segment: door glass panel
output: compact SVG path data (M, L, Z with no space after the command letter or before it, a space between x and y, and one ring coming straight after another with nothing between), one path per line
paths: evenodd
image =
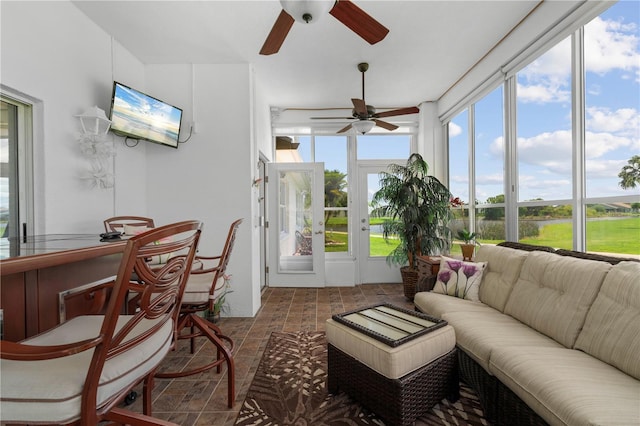
M347 253L349 249L348 226L348 210L349 202L348 185L349 181L347 140L347 136L315 136L315 162L324 162L324 208L325 234L325 252L340 252Z
M390 236L387 241L383 238L382 225L384 218L376 217L371 217L371 203L373 196L380 188L378 173L367 173L367 195L368 215L366 222L362 220L361 228L369 228L369 257L385 257L399 245L399 239Z
M312 228L313 223L312 198L312 187L313 175L312 171L280 171L279 178L278 202L279 210L278 216L280 236L279 241L279 259L278 266L280 272L295 271L313 271Z
M0 220L0 237L4 242L9 237L17 237L19 234L18 182L17 167L18 156L17 143L17 107L6 102L2 101L0 107ZM8 244L1 243L0 246L0 258L6 258L11 255Z

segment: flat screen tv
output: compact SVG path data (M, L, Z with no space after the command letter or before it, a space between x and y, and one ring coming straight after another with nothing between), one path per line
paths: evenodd
M118 82L114 82L113 89L110 115L111 129L115 134L136 139L141 139L172 147L177 149L183 110Z

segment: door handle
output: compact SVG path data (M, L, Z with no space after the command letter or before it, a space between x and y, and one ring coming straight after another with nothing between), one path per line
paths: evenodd
M315 234L322 234L325 232L321 230L322 231L316 231Z
M371 229L364 226L362 226L361 230L364 231L370 230Z

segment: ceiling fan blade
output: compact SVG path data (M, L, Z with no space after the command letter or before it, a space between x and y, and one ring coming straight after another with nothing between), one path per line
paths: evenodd
M349 0L338 0L333 8L331 9L330 14L371 44L375 44L385 38L389 30Z
M310 117L310 119L334 119L332 120L341 119L355 119L355 117Z
M376 119L372 120L376 123L376 125L385 129L392 131L397 129L398 127L399 126L380 120Z
M365 103L364 100L360 99L352 98L352 102L354 106L355 110L358 115L358 116L366 118L368 114L367 108Z
M265 42L260 51L260 55L270 55L278 52L284 41L294 22L294 18L289 15L285 10L282 10L271 30Z
M343 133L347 131L352 128L352 124L348 124L348 125L336 132L339 133Z
M373 117L378 118L394 116L418 113L420 108L416 107L405 107L407 108L402 108L389 111L382 112L374 114Z

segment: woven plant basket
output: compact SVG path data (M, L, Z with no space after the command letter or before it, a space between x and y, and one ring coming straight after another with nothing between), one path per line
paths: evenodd
M416 285L418 281L419 274L417 269L412 269L406 266L400 268L401 275L404 287L404 294L407 299L413 300L416 292Z

